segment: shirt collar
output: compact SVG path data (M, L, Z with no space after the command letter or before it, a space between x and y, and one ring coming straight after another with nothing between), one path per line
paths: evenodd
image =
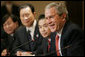
M65 23L59 32L56 33L59 35L63 34L62 33L62 29L63 30Z
M26 27L27 32L28 30L33 31L31 30L35 29L36 24L36 20L34 20L34 22L32 26L30 27Z
M13 36L15 34L10 34L10 36Z
M58 32L57 31L57 35L61 36L63 28Z

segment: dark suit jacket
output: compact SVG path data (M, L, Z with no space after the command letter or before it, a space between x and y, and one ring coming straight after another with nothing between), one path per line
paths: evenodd
M50 49L49 52L48 52L48 39L43 38L42 43L42 44L38 49L37 51L36 49L35 55L38 56L47 56L49 55L47 54L50 53Z
M64 28L63 29L61 37L60 44L62 50L61 53L62 51L62 56L83 56L84 54L84 34L82 30L76 25L72 23L69 21L68 20L65 24ZM51 47L51 51L55 51L55 40L56 32L54 32L52 38L51 36L52 40L51 44L52 46ZM64 48L67 46L69 46L69 48ZM53 54L56 55L56 54L57 53ZM63 48L65 49L62 49Z
M5 37L1 39L1 51L5 49L9 50L8 51L9 53L12 49L12 47L14 40L13 36L11 36L7 34L3 36Z
M38 28L37 24L34 32L34 41L32 41L34 45L33 50L30 50L29 45L29 44L30 42L29 41L31 40L28 40L27 34L28 35L26 31L26 27L25 26L21 26L16 32L14 36L15 36L15 41L13 47L14 47L13 50L14 52L19 51L28 51L32 52L36 50L37 49L40 44L41 46L41 43L42 39L41 40L40 34ZM29 43L28 43L24 45L21 44L23 44L27 42L29 42ZM17 46L20 46L21 45L23 46L20 47ZM19 48L15 48L17 47L18 47Z

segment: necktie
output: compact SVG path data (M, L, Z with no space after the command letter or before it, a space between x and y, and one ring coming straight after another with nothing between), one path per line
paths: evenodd
M59 36L57 34L55 40L56 40L55 44L56 42L56 48L57 56L60 56L59 49L59 44L58 46L59 42Z
M31 37L30 30L28 30L28 40L31 40Z
M49 51L51 44L51 42L48 38L48 51Z
M29 44L30 51L33 51L34 46L31 36L29 29L28 32L28 40L31 41Z

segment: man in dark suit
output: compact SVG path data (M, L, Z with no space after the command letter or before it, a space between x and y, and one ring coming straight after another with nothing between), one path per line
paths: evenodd
M68 12L66 8L65 3L59 2L57 3L50 3L50 4L46 6L45 11L45 16L49 27L52 33L53 32L54 32L51 38L52 42L51 40L51 51L54 52L54 55L61 56L84 56L84 35L82 30L76 25L72 23L68 20Z
M48 27L47 23L46 22L45 15L43 14L42 13L39 17L38 21L39 31L42 36L43 40L42 39L42 44L35 52L35 56L46 56L50 51L50 45L51 41L50 36L51 32L49 28Z
M2 24L3 29L2 27L3 31L2 32L4 31L5 32L1 34L1 56L7 56L7 53L10 53L11 49L12 51L13 40L14 42L14 37L13 36L16 30L19 26L19 24L17 16L13 15L6 14L3 18L2 21L3 26Z
M38 28L37 21L35 19L35 12L34 8L31 4L27 3L29 4L25 4L21 5L19 11L20 9L20 18L23 25L24 26L22 26L16 31L15 36L15 40L16 38L14 45L14 49L13 49L17 56L30 56L29 53L31 53L35 51L38 47L40 44L41 46L41 41L40 34ZM18 48L16 48L17 46ZM28 43L27 44L27 42L28 42ZM19 46L20 46L21 47L19 47Z

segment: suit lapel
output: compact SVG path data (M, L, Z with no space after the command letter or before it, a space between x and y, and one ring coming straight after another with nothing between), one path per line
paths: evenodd
M47 54L48 52L48 44L47 39L43 39L43 54Z
M67 36L67 33L68 35L67 31L69 24L70 26L70 21L67 21L65 24L65 25L62 31L61 39L60 43L61 47L61 49L66 47L64 46L67 46L67 38L66 40ZM61 51L61 52L64 57L67 53L66 52L67 49L64 49L62 50Z
M22 37L22 44L25 43L29 42L28 37L27 30L26 32L26 27L23 27L22 31L23 30L21 33L22 33L21 39ZM24 45L24 48L28 50L29 50L29 44L25 44L27 45Z
M51 33L51 45L50 52L54 52L53 53L52 55L56 55L56 51L55 44L55 40L56 32L52 32L54 33Z
M39 38L39 30L38 25L37 23L35 28L34 35L34 39Z
M22 35L23 37L23 39L26 43L28 41L28 37L26 29L26 27L23 27Z

